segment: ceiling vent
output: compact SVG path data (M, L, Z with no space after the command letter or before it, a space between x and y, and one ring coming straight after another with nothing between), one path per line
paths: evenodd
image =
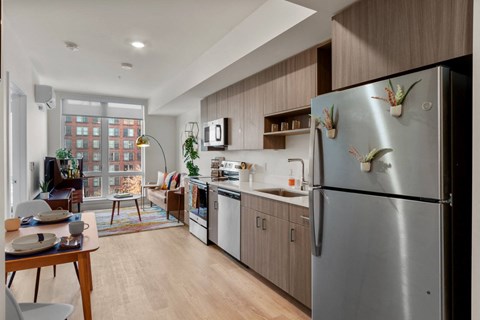
M50 110L55 108L56 106L56 100L55 93L52 87L51 86L43 85L35 85L35 102L41 106L46 106L46 108Z

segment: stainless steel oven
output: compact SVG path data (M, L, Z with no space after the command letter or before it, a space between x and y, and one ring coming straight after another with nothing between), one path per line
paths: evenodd
M208 240L208 184L205 182L198 179L190 179L188 196L189 196L188 206L189 216L189 231L199 239L206 244Z

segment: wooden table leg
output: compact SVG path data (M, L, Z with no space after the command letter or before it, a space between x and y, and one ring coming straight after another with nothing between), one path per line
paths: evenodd
M117 201L117 216L119 216L120 206L120 202L122 201Z
M139 218L140 221L142 221L140 212L138 203L137 199L135 199L135 203L136 205L137 211Z
M82 301L83 312L85 320L91 320L92 318L91 308L90 289L90 282L91 280L89 276L89 252L78 253L78 263L80 279L80 286Z
M111 218L111 222L110 224L114 223L113 222L114 213L116 204L116 201L113 201L112 212Z
M90 253L87 253L88 263L88 271L90 287L90 291L93 291L93 279L91 270L91 266Z

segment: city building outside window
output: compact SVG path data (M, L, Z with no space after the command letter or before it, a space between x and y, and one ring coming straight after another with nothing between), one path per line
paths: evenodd
M141 194L141 188L143 171L141 161L141 149L135 149L135 138L143 132L143 104L133 104L72 100L63 97L62 102L63 123L65 130L62 144L73 152L79 159L83 157L84 187L84 199L103 198L115 192L130 192L134 194ZM125 118L127 114L132 114L132 118Z

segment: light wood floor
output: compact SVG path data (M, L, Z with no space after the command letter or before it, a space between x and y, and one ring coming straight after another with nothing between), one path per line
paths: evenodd
M93 277L92 308L94 319L108 320L131 319L137 320L150 319L212 319L227 320L243 319L247 320L258 319L310 319L309 315L303 312L300 306L278 290L271 287L252 272L223 253L216 246L206 246L189 233L186 226L167 229L100 238L100 249L91 256ZM42 268L42 272L38 302L61 302L73 304L75 309L72 320L83 319L79 287L72 263L57 266L57 278L53 278L52 267ZM33 302L35 270L19 271L12 286L12 291L20 302Z

